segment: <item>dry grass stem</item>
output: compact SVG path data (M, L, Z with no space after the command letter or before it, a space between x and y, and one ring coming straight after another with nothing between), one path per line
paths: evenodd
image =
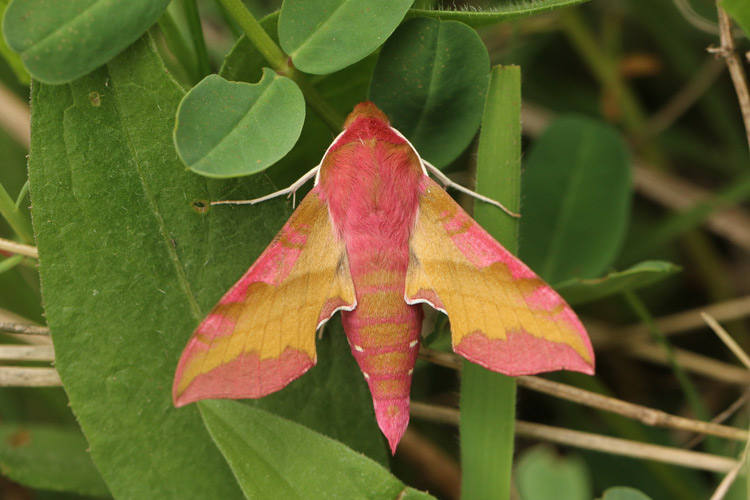
M714 58L708 58L692 79L681 89L659 110L653 114L638 138L639 142L650 140L668 128L694 104L715 82L724 70L724 64Z
M662 317L656 320L655 324L664 334L669 335L704 328L706 323L700 314L704 312L721 322L744 318L750 316L750 296L739 298L716 303ZM618 329L616 335L621 337L636 338L641 341L650 337L643 323L639 323Z
M28 150L30 145L30 112L27 104L20 99L6 87L0 83L0 108L2 111L0 114L0 126L17 142Z
M0 239L0 249L14 254L17 254L35 258L38 258L38 252L36 247L1 238Z
M0 368L0 387L53 387L62 385L58 373L54 368L40 367L14 367L4 366Z
M0 361L54 361L54 350L52 345L0 345Z
M714 193L677 176L662 171L656 172L653 167L636 158L633 163L634 181L636 190L645 197L673 211L683 211L714 198ZM715 210L706 220L706 226L712 232L726 239L741 248L750 251L750 214L744 209L732 205L720 210ZM537 105L525 101L522 106L522 122L524 132L533 137L540 135L554 117L554 113Z
M516 421L516 436L537 439L565 445L633 458L658 461L695 469L726 473L731 471L738 463L735 459L720 456L616 438L522 421ZM460 414L458 409L434 406L418 402L411 402L411 416L447 424L458 425Z
M641 194L675 212L682 212L690 209L696 205L710 201L715 197L714 193L675 175L664 171L657 171L647 167L637 159L634 163L633 178L636 190ZM736 206L727 204L725 208L714 211L706 220L706 224L709 230L745 250L750 250L750 214L745 210Z
M701 315L702 317L714 332L736 356L749 371L750 369L750 358L747 354L718 322L708 314L702 311Z
M746 442L749 436L746 430L672 415L662 411L631 403L605 396L568 385L533 376L521 376L516 379L519 386L583 405L618 414L641 422L647 425L683 430ZM420 357L439 365L457 369L461 368L461 360L457 355L421 348Z
M0 331L6 332L26 334L27 335L38 335L49 336L50 334L49 328L25 323L21 323L4 321L0 321Z
M707 49L725 60L737 95L745 127L749 148L750 146L750 93L748 86L746 75L743 68L741 59L736 51L732 30L731 20L726 12L720 6L717 0L717 8L721 45L718 49L714 48Z
M728 491L738 476L741 470L747 464L748 450L748 446L750 446L750 442L747 442L743 452L738 462L728 473L723 479L709 500L720 500L724 499Z
M460 468L455 459L414 430L408 427L400 442L396 455L405 459L423 478L426 484L430 486L430 490L440 492L445 498L458 500L460 498L461 478Z

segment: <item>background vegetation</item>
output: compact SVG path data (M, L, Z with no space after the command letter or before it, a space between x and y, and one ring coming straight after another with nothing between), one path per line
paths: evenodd
M447 8L427 0L382 0L376 9L360 1L283 2L252 0L69 2L49 6L40 0L0 0L4 16L0 66L0 325L0 429L0 495L4 498L507 498L534 499L747 498L747 465L750 323L750 238L748 136L750 106L744 74L750 13L743 1L673 0L541 0L530 2L475 2ZM429 315L412 391L412 423L392 459L375 423L369 394L338 324L331 324L318 342L319 365L286 389L256 402L216 401L173 409L170 388L178 356L196 323L262 251L292 211L291 201L278 199L252 207L209 207L210 200L254 198L288 185L316 164L353 106L368 97L376 102L425 157L454 178L522 212L518 225L493 207L476 205L475 217L568 299L587 325L597 356L597 376L563 373L509 379L463 363L450 352L449 323L439 314ZM336 7L349 14L320 29ZM245 134L230 132L239 120L247 125Z

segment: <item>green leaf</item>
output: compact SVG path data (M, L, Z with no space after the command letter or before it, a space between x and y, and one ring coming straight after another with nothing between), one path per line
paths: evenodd
M307 73L318 74L332 73L348 66L364 58L371 53L387 39L399 25L413 0L380 0L375 7L370 0L320 0L313 2L306 0L285 0L281 8L278 31L282 49L291 57L295 67Z
M32 144L29 162L30 187L46 316L55 347L57 367L76 416L90 444L92 457L115 498L161 498L168 499L241 498L240 488L206 430L195 405L175 410L171 400L171 386L177 361L191 333L205 313L252 262L283 223L287 213L281 201L240 209L206 209L206 200L256 197L274 190L263 175L232 182L207 180L186 170L177 157L172 141L175 113L184 91L167 73L148 36L96 72L62 87L34 83L32 107Z
M406 492L417 493L407 487L378 464L333 440L287 420L234 401L216 400L199 403L206 425L231 467L248 499L282 498L286 500L341 499L353 500L362 499L433 498L428 495L402 496ZM316 453L313 460L309 455L310 449Z
M461 22L473 27L477 27L515 20L538 14L542 14L553 10L583 3L589 0L525 0L521 1L505 2L500 4L496 2L492 8L485 10L456 10L410 9L405 18L409 19L415 17L427 17L444 21L452 20Z
M204 176L220 178L234 177L256 173L265 169L288 153L297 141L304 122L305 104L301 91L293 81L266 68L260 81L256 84L228 81L217 75L209 75L185 95L178 109L174 140L176 148L182 160L191 170Z
M87 451L88 444L80 431L57 426L5 424L0 426L0 473L7 478L32 488L82 494L80 495L103 496L110 494Z
M590 279L571 278L555 286L555 288L565 299L571 305L583 304L626 291L630 291L649 286L679 272L681 268L669 262L661 261L643 261L623 271L612 272L600 278Z
M750 3L745 0L721 0L721 7L725 9L738 24L743 28L746 37L750 38Z
M545 500L549 499L562 500L590 500L592 496L590 475L583 460L576 456L559 457L551 447L540 445L528 450L519 458L515 473L516 483L520 497L524 500Z
M566 116L556 119L536 141L527 155L522 186L521 258L547 282L557 283L573 277L592 278L599 276L611 265L619 250L626 231L632 193L628 152L618 133L610 126L600 121L580 116Z
M458 157L474 138L480 123L489 73L489 56L483 43L475 31L461 23L453 21L442 22L432 19L418 18L402 24L381 50L370 87L369 96L389 117L393 126L410 140L422 157L439 167L446 165Z
M606 490L600 500L651 500L651 498L638 490L628 487L613 487Z
M65 83L84 75L105 63L132 43L154 24L168 4L170 0L69 0L51 3L46 0L13 0L7 8L3 22L3 30L9 47L20 54L24 64L33 77L45 83L54 84Z
M320 161L323 153L331 143L332 138L331 129L314 113L306 113L305 122L299 139L290 153L266 171L279 186L288 186ZM314 78L312 82L318 92L338 111L343 115L348 114L356 104L363 100L366 94L376 57L371 56L336 73ZM255 47L246 37L242 35L225 59L219 74L227 80L253 82L260 78L265 61ZM278 11L261 20L261 25L273 40L277 42Z
M27 86L30 84L30 76L23 65L23 63L19 55L10 49L5 40L5 37L0 37L0 56L2 56L15 74L20 84ZM3 16L8 4L9 0L0 0L0 18Z

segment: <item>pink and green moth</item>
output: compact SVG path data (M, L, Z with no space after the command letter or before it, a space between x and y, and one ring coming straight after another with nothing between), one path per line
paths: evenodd
M387 117L372 102L362 102L347 118L343 131L328 148L320 164L289 188L263 198L292 193L314 174L316 183L266 250L195 330L178 363L172 395L176 406L208 398L259 398L279 390L316 364L315 332L339 310L349 344L371 391L377 421L394 453L409 421L410 384L420 342L424 303L444 313L449 317L454 351L487 369L513 376L563 369L593 374L594 356L588 336L575 313L556 292L480 227L428 174L428 169L445 182L447 178L421 158L406 138L389 124Z

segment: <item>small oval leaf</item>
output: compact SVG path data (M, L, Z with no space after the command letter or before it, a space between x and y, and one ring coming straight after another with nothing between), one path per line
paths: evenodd
M666 261L643 261L623 271L612 272L600 278L588 279L571 278L554 287L561 294L570 305L575 305L589 302L626 291L634 290L648 286L657 282L680 271L680 267Z
M265 68L261 80L256 84L228 81L217 75L209 75L192 89L183 99L178 109L174 140L179 156L192 171L208 177L224 178L248 175L262 171L284 156L294 145L300 134L305 114L305 103L301 92L293 81Z
M50 2L46 0L13 0L7 8L3 21L3 31L10 48L19 53L25 66L33 77L44 83L55 84L67 83L92 71L108 61L138 39L159 17L169 4L169 0L67 0L63 2Z
M400 23L413 0L379 0L376 7L370 0L320 0L313 2L306 0L284 0L279 19L279 35L281 47L291 57L295 67L305 72L315 74L325 74L340 70L362 59L371 53L389 37Z
M489 58L486 48L475 31L462 23L451 21L444 22L425 18L416 18L402 25L383 47L379 56L368 95L389 117L392 124L412 142L422 157L439 167L446 165L455 159L469 144L475 135L480 123L489 72Z
M556 119L537 140L527 154L522 183L522 215L520 225L520 254L522 259L547 282L558 283L575 276L582 278L594 278L600 276L611 264L618 252L626 231L632 193L628 151L617 131L604 122L582 116L569 116Z
M255 408L230 400L208 400L199 402L204 421L211 435L232 469L245 495L250 499L279 498L301 500L340 498L352 499L381 498L419 498L425 500L433 497L407 487L379 464L335 441L300 425Z

